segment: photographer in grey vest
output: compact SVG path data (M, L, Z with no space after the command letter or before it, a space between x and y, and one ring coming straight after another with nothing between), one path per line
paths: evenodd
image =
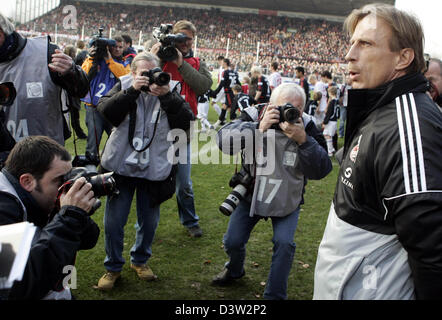
M65 89L71 97L82 97L86 95L89 88L89 84L86 75L79 66L76 66L71 57L65 54L55 45L50 43L50 37L24 38L15 31L12 23L0 13L0 82L12 82L17 90L17 97L13 105L5 110L6 116L6 126L17 142L27 136L34 135L42 135L50 137L64 146L64 140L69 137L70 133L62 113L61 104L61 89Z
M230 258L222 272L213 279L212 285L226 285L245 275L244 264L246 253L246 244L255 225L263 219L271 218L273 229L273 253L271 266L264 294L264 299L287 299L287 283L294 256L296 246L293 240L303 199L304 189L307 179L323 179L333 168L327 153L327 148L322 134L317 130L313 117L302 113L306 99L304 91L298 84L286 83L277 87L271 95L270 103L262 113L264 117L258 118L260 111L254 106L245 109L240 118L221 128L218 134L218 145L223 152L233 155L241 149L243 154L239 182L234 190L239 192L233 197L229 196L222 206L235 203L231 208L233 212L226 212L219 208L225 214L231 213L227 231L223 240L225 250ZM291 103L291 108L296 109L290 122L281 120L280 106L286 105ZM260 154L267 154L267 162L259 160Z
M37 228L32 243L22 280L14 282L12 288L7 292L0 291L0 299L21 300L35 299L68 300L72 298L71 292L64 282L66 277L65 268L74 264L77 251L93 248L98 240L99 229L95 222L90 218L91 210L96 201L91 186L84 177L77 179L67 191L60 194L59 189L64 181L64 176L72 170L71 157L67 150L50 138L43 136L33 136L24 138L14 146L7 159L5 166L0 173L0 225L7 225L27 221L34 224Z
M170 198L175 190L175 168L167 159L168 150L174 147L166 137L171 129L182 129L184 134L189 128L193 115L188 103L175 91L170 92L169 83L159 86L150 75L159 65L159 61L155 54L138 54L131 63L131 73L120 78L116 85L98 101L98 110L114 127L102 156L101 165L106 170L112 170L120 193L107 199L104 219L106 256L104 264L106 272L97 284L100 290L111 290L119 277L125 261L122 255L124 238L124 229L130 210L133 197L136 191L137 206L137 229L135 243L131 250L131 268L135 270L140 279L149 281L157 278L146 264L151 255L151 247L160 216L160 203Z

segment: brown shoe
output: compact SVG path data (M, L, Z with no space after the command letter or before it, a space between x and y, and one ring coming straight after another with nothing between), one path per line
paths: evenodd
M116 280L120 278L120 272L114 272L108 271L99 279L98 283L97 288L101 290L111 290L113 287L116 281Z
M131 264L131 269L135 270L138 276L141 280L152 281L158 278L154 275L153 272L150 267L149 268L146 264L144 265L136 266L138 265Z

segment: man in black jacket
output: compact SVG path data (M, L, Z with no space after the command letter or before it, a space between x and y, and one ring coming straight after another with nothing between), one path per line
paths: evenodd
M137 54L131 65L131 74L121 77L116 85L98 101L98 111L115 127L107 143L100 163L105 170L113 170L120 194L108 198L104 217L106 258L104 264L106 271L97 284L100 290L111 290L121 273L125 261L123 257L124 229L130 210L133 197L136 191L137 205L137 230L135 243L131 250L131 268L135 270L140 279L150 281L156 278L147 263L151 255L151 246L159 220L159 204L173 196L175 189L175 168L173 164L174 147L168 136L170 129L180 129L182 144L187 145L186 131L194 117L189 105L177 91L170 92L169 84L161 85L152 82L153 78L145 75L156 68L160 74L159 61L155 54Z
M442 115L427 94L427 81L422 73L425 67L423 51L423 32L419 21L413 16L390 5L374 4L353 11L344 23L349 32L351 46L346 56L353 89L348 92L348 113L343 158L333 201L324 235L319 249L315 272L314 299L442 299L442 163L440 157L442 146Z
M48 137L40 136L34 136L25 138L16 144L12 150L0 175L0 225L5 225L27 221L32 223L38 228L34 237L22 280L14 283L6 298L13 299L71 299L70 289L62 287L63 278L67 275L62 273L65 267L73 264L77 251L94 247L98 238L99 232L98 227L88 214L95 202L94 195L90 184L83 178L78 179L71 187L67 193L62 193L59 199L59 209L56 205L59 187L63 184L63 178L71 169L71 158L67 150Z
M89 83L85 74L80 67L75 65L72 58L65 54L55 45L50 42L50 37L24 38L15 31L11 22L4 16L0 14L0 82L13 82L17 90L17 98L12 106L6 110L7 127L16 141L30 135L44 135L50 137L59 143L63 145L65 140L70 135L61 110L61 89L65 89L71 97L83 97L88 93Z

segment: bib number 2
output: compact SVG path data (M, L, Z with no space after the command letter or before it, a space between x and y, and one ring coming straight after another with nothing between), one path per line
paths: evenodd
M95 95L96 97L101 98L103 94L106 89L106 84L102 83L100 83L99 86L99 90Z

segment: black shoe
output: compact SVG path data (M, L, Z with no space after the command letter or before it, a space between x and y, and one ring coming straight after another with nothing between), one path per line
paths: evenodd
M242 278L245 274L245 271L243 271L242 275L238 277L235 278L230 275L230 271L226 268L224 268L221 272L212 279L212 285L223 286L225 286L231 284L234 280Z
M198 238L202 236L202 230L198 225L196 226L195 226L188 228L188 232L190 236L194 238Z

